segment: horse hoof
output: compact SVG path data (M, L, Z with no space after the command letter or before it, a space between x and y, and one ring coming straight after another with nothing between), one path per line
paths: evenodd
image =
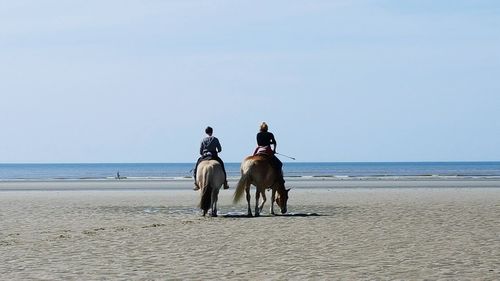
M211 214L211 217L217 217L219 215L215 214Z

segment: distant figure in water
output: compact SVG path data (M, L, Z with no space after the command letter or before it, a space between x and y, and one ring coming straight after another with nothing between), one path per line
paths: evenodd
M121 179L119 171L117 171L116 178L116 179L120 180Z

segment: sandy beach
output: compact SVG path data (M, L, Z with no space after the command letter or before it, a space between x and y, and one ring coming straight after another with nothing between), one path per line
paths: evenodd
M0 182L0 280L302 280L500 280L500 180L419 180L350 181L309 179L305 180L293 179L287 182L293 187L287 207L291 213L316 213L320 216L269 216L267 202L263 216L258 218L227 217L223 214L240 214L246 210L245 203L232 204L235 181L230 182L231 190L221 190L219 209L221 217L201 217L196 207L200 194L191 190L192 181L116 181L32 182Z

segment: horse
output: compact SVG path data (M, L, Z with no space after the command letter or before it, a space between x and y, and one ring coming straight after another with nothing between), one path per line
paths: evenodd
M197 170L197 176L196 183L200 188L201 194L201 198L199 206L203 212L204 217L207 213L210 208L211 210L210 216L217 217L217 204L219 191L221 187L224 183L225 179L224 173L222 167L218 161L214 160L206 160L199 163Z
M255 216L259 216L262 211L266 199L265 190L271 188L272 190L270 213L275 216L274 207L274 200L280 208L282 214L287 213L287 207L288 193L290 189L286 189L283 183L279 179L280 176L272 166L270 161L267 156L257 154L253 156L249 156L244 159L241 165L241 177L237 185L234 195L233 203L237 203L241 198L244 190L246 192L246 196L248 208L248 216L252 216L250 201L250 186L253 185L256 187L256 191ZM261 204L259 206L259 201L261 194L263 199Z

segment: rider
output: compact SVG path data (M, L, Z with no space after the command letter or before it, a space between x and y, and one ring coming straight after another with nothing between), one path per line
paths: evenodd
M214 130L209 126L204 130L207 135L202 141L200 147L200 155L201 155L198 159L193 173L194 177L195 185L194 190L198 190L200 188L196 182L196 176L197 168L200 162L204 160L208 160L210 159L215 160L219 162L223 170L225 179L224 184L224 189L228 189L229 187L227 183L227 177L225 168L222 159L218 157L218 153L222 151L222 149L219 141L217 137L212 136Z
M283 177L282 166L282 162L275 156L277 145L277 143L272 133L268 131L268 126L265 121L260 126L260 131L257 135L257 147L254 151L253 155L260 154L265 154L270 156L271 165L275 170L280 177L279 181L283 183L285 182ZM270 146L273 145L273 148Z

